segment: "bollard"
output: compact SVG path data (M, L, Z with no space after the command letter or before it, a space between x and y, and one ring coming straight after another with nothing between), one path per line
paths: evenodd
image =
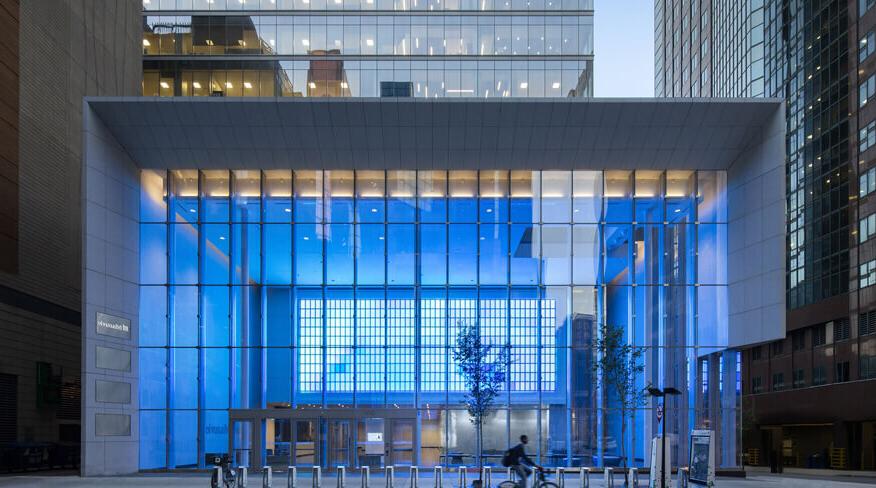
M394 488L394 466L386 466L385 469L385 475L386 479L385 484L386 488Z
M362 466L361 488L368 488L369 481L370 475L370 467L368 466Z
M262 484L263 488L272 488L272 471L270 466L263 466L262 477Z
M239 466L238 471L239 475L239 479L238 486L241 488L246 488L248 484L248 468L245 466Z
M321 466L313 466L312 488L321 488Z
M629 469L627 476L627 485L635 488L639 488L638 469L634 467Z
M440 466L435 466L434 471L434 475L435 481L434 488L443 488L443 468Z
M459 469L459 488L466 488L466 470L465 466L460 466Z
M590 468L585 467L581 467L579 472L580 480L580 488L590 488Z
M297 488L296 485L297 480L296 479L297 471L295 466L287 466L287 488Z
M345 488L345 467L343 466L338 466L337 469L337 488Z
M559 488L564 488L564 472L562 467L556 467L555 472L556 480L556 484L557 484Z
M410 469L410 488L418 488L418 467L416 466L411 466Z
M603 470L604 478L604 484L606 488L612 488L614 485L614 475L613 468L607 467Z

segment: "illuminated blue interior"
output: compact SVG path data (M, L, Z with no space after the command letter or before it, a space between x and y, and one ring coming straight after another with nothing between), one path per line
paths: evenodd
M501 452L518 434L529 433L533 452L545 465L617 465L623 441L631 464L646 464L647 442L657 431L650 404L636 412L623 440L616 400L592 372L593 340L601 321L623 328L630 343L645 348L645 371L638 383L674 386L687 393L671 401L667 429L677 433L698 427L738 430L738 355L727 351L727 222L725 173L712 171L440 171L143 170L141 179L139 364L141 469L203 467L205 453L229 451L229 409L408 408L418 413L407 462L421 466L463 464L474 449L470 425L460 403L465 388L450 354L459 323L477 323L487 343L511 347L508 381L486 426L485 452ZM303 446L274 423L261 433L266 457L290 456L282 445ZM301 464L364 464L363 457L337 458L317 447ZM735 451L721 454L723 465L735 465ZM685 445L673 445L675 460L686 452Z

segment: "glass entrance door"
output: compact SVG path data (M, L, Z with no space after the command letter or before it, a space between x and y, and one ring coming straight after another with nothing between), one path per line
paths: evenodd
M291 457L292 447L292 442L291 419L274 419L268 418L265 422L265 457L268 465L274 467L285 467L289 465Z
M327 435L328 467L343 466L352 467L352 450L353 442L352 437L351 420L345 419L327 419Z
M314 466L319 464L319 421L316 419L292 419L293 430L292 464L298 466Z
M414 464L414 453L415 419L388 419L389 427L388 432L389 436L388 453L388 465L406 466L410 466Z
M231 437L230 442L231 448L232 462L234 466L238 466L261 467L261 462L260 456L261 450L261 422L250 419L233 419L230 433Z
M365 418L358 420L357 445L356 451L357 455L358 466L367 466L371 468L379 468L383 467L386 454L385 431L385 419L381 418Z

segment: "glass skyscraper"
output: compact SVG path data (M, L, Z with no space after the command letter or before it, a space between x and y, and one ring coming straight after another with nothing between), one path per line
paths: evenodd
M670 384L690 393L672 402L671 430L679 432L707 424L732 440L720 464L734 466L739 364L736 353L717 353L718 361L700 363L697 359L727 347L727 225L725 171L279 170L201 170L141 171L140 228L139 407L139 469L198 467L207 453L232 451L238 463L306 466L471 465L475 449L473 428L461 403L464 385L451 355L460 324L477 324L486 342L510 350L507 380L485 427L486 463L496 465L503 450L520 434L529 434L537 460L546 465L618 465L623 442L631 465L647 464L649 442L657 427L651 408L637 410L623 439L615 397L601 388L592 369L598 323L621 327L629 343L643 348L645 371L637 384ZM679 441L675 455L683 457L687 447Z
M147 96L440 97L592 97L593 1L585 0L144 0L143 35L143 94Z

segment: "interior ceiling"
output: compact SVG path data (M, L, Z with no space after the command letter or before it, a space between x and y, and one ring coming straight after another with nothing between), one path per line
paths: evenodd
M127 97L85 99L92 109L136 163L145 168L205 168L438 169L635 169L726 169L746 150L761 141L765 128L782 108L781 101L773 99L500 99L245 98L165 98Z

